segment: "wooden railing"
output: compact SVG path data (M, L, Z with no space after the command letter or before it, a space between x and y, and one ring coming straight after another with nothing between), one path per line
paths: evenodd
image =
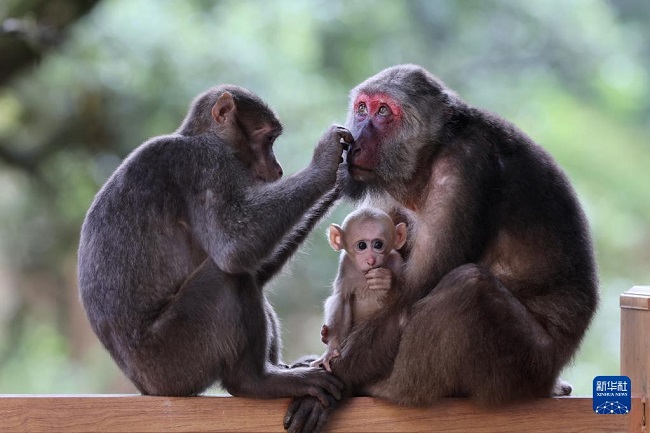
M591 397L569 397L541 399L490 410L478 408L469 401L460 399L442 399L432 407L415 409L395 406L377 399L367 398L354 398L337 412L328 427L331 432L371 431L375 433L415 431L424 432L449 432L549 433L554 432L615 433L620 432L647 433L648 408L646 404L649 389L650 347L650 286L634 288L621 295L621 374L629 376L632 382L632 411L625 415L598 415L593 412ZM269 432L283 432L282 419L288 405L289 399L257 400L220 396L191 397L187 398L148 397L131 395L0 395L0 432Z

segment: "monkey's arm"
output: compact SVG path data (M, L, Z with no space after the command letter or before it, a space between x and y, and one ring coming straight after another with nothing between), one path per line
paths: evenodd
M257 281L261 288L282 269L286 263L293 255L309 234L313 228L327 212L339 197L340 193L337 189L333 189L322 198L292 230L284 239L282 243L276 248L271 257L265 260L262 264L256 275Z
M332 363L333 372L346 384L346 388L354 389L386 376L392 369L394 359L398 351L401 334L400 319L419 300L432 291L446 274L457 267L476 259L480 250L484 248L489 232L483 224L495 190L497 176L493 156L482 146L471 143L462 143L467 152L460 152L459 148L439 157L439 163L432 168L432 182L440 187L431 189L417 212L416 235L411 237L411 252L403 268L398 289L387 293L387 306L373 318L355 327L341 351L341 356Z
M327 333L327 349L321 358L315 361L312 365L317 366L322 364L327 371L331 372L331 360L341 355L340 354L341 341L348 335L353 324L352 297L356 284L363 281L363 275L359 272L351 261L346 251L344 249L339 256L339 268L333 286L333 293L326 301L324 307L324 323L323 327Z
M335 284L334 293L325 301L325 317L324 324L327 328L327 348L324 354L310 365L315 366L323 365L327 371L331 371L330 361L334 358L340 356L340 351L341 341L349 331L352 325L352 311L350 298L344 294L340 288L341 282L338 278Z
M328 328L328 348L332 345L338 350L342 340L349 332L352 326L352 309L351 304L352 300L353 282L350 278L346 279L346 275L351 272L356 272L345 251L342 251L340 258L339 270L333 286L333 294L326 300L324 308L324 323Z
M264 262L257 274L257 280L261 287L272 278L283 268L286 263L293 255L315 226L330 209L333 204L340 198L341 193L338 179L335 188L328 193L316 204L290 233L285 237L283 242L274 252L271 257ZM341 177L345 169L345 165L340 165L337 172L337 178Z
M312 161L308 167L289 177L276 182L259 184L238 185L235 180L244 176L234 170L220 175L229 177L228 183L220 182L221 189L209 189L202 195L194 197L195 205L191 207L193 213L190 217L196 238L222 271L232 274L256 271L260 265L282 241L287 234L320 199L334 187L342 152L341 138L352 139L343 127L332 126L323 136L316 147ZM270 269L266 274L272 275L278 269Z
M417 209L411 216L415 220L407 242L408 255L401 272L400 294L396 302L406 309L429 293L447 273L459 266L476 261L494 234L487 225L500 201L505 199L501 197L499 157L481 138L454 138L439 156L431 168L430 187L422 196Z

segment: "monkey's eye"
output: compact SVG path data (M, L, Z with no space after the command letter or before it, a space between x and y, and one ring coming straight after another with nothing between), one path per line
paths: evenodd
M365 103L362 102L358 105L357 110L357 114L359 114L363 115L367 114L367 107Z
M378 113L378 114L382 116L386 116L386 115L390 114L390 109L385 105L383 105L379 108Z
M357 248L362 251L366 249L367 249L367 243L364 241L359 241L357 244Z
M373 249L378 250L382 250L384 246L384 245L383 241L379 240L374 240L372 245Z

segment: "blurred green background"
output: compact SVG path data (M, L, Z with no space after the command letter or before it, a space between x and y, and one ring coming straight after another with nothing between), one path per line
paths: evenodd
M282 117L286 133L278 140L276 153L287 174L306 166L318 138L331 122L344 122L349 88L387 66L404 62L419 63L440 77L464 99L510 119L550 151L569 174L589 215L596 241L601 278L601 306L579 354L563 376L573 384L577 394L590 395L593 377L619 373L619 294L635 285L650 284L650 4L647 0L409 1L279 0L275 1L5 0L0 3L0 331L0 393L75 393L134 392L92 334L78 302L76 282L76 251L81 221L94 195L121 159L146 138L173 131L180 124L191 98L208 87L227 82L246 86L264 98ZM323 302L336 271L337 255L325 242L325 226L332 221L340 222L349 208L342 205L321 224L281 277L272 282L269 293L283 324L285 360L324 350L319 338Z

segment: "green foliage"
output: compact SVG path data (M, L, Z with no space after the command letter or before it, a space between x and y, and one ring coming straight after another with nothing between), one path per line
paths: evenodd
M246 86L266 99L282 118L286 132L278 141L277 154L288 174L306 165L316 140L330 123L344 122L349 88L390 64L416 62L440 76L466 100L499 113L517 123L556 157L573 181L586 208L596 237L602 285L602 304L582 350L565 376L580 394L589 394L593 376L618 373L618 295L631 286L650 282L650 144L647 139L650 125L650 29L647 25L650 9L643 0L619 2L601 0L497 1L303 1L104 1L73 27L66 43L0 91L0 147L30 156L21 164L7 160L0 175L0 296L8 301L0 304L0 392L98 392L125 389L113 364L94 339L77 336L75 327L87 327L76 299L74 265L79 227L94 194L123 157L146 138L176 130L192 97L214 84L229 82ZM341 206L316 229L309 244L271 288L272 298L282 319L286 359L323 350L319 337L323 299L327 296L338 258L325 242L324 229L330 221L341 221L349 207Z

